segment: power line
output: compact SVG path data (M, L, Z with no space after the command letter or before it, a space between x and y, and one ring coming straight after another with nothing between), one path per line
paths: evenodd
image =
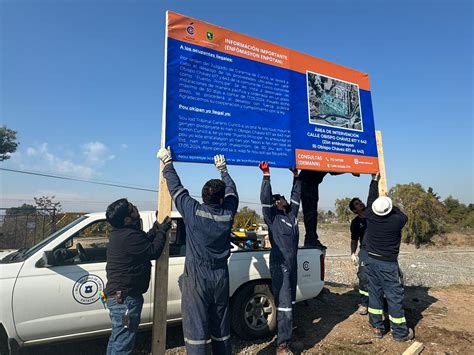
M24 170L14 169L5 168L1 167L0 170L11 172L24 174L44 177L57 179L71 181L83 182L93 184L122 188L158 193L158 190L149 188L143 188L127 185L121 184L123 183L106 182L90 179L78 178L67 176L48 174ZM240 201L240 203L247 204L256 205L260 205L260 202ZM201 196L195 195L189 195L192 197L197 198L201 198ZM84 200L76 200L81 203ZM76 201L68 201L71 202L76 202Z
M48 174L16 169L0 168L0 170L19 173L30 175L40 176L45 177L58 179L65 180L83 182L93 184L109 186L137 190L151 192L159 192L155 189L146 188L142 188L133 186L129 186L118 183L109 183L91 179L78 178L65 176Z

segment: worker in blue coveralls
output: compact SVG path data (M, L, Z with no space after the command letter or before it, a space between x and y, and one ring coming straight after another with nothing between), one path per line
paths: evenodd
M202 189L202 204L190 197L189 193L182 185L173 165L170 149L161 148L157 155L164 165L162 173L167 182L168 188L177 209L183 217L186 230L187 245L184 271L179 281L182 294L181 306L186 349L188 354L207 354L211 342L213 354L231 354L229 306L229 275L227 261L230 255L230 240L231 230L239 201L235 184L228 173L225 157L217 154L214 158L215 165L221 175L221 179L213 179L206 182Z
M263 173L263 178L260 197L264 219L269 229L269 235L272 248L270 254L270 269L272 280L272 289L277 309L277 354L284 354L289 352L289 343L292 337L293 321L293 308L296 298L297 274L297 256L299 237L299 232L297 218L300 203L301 189L301 183L296 169L290 169L294 175L293 186L289 205L284 196L272 194L270 178L270 171L268 162L260 162L259 167Z
M401 275L398 262L398 257L401 239L401 232L408 219L406 215L393 205L392 200L386 196L378 196L378 186L379 174L373 176L370 186L365 216L367 222L366 239L366 246L368 254L366 261L368 281L369 301L368 308L370 324L373 328L375 337L382 338L385 332L383 320L383 296L387 299L390 324L394 341L407 341L414 338L413 330L407 327L403 306L404 290L401 280Z
M351 259L356 266L358 266L357 275L359 281L358 286L360 297L360 303L358 311L360 315L367 315L368 311L368 299L369 295L368 290L368 282L366 266L367 253L365 244L367 243L364 238L367 226L367 223L365 217L365 205L358 197L354 197L349 203L349 208L356 216L352 221L350 226L351 238ZM356 254L358 243L359 245L359 253Z

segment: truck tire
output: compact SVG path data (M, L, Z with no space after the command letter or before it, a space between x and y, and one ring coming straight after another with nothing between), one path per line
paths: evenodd
M269 284L263 283L250 283L238 291L236 295L232 298L231 309L231 327L242 339L253 340L268 336L274 332L276 328L277 316L276 308L273 295Z

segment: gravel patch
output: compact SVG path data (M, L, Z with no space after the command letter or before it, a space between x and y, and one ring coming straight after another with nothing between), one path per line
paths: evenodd
M405 285L412 286L437 287L455 285L474 285L474 251L465 251L447 252L443 251L437 252L420 251L401 254L399 258L400 267L404 275ZM336 257L326 256L326 282L353 286L357 284L356 271L356 267L352 263L349 257Z

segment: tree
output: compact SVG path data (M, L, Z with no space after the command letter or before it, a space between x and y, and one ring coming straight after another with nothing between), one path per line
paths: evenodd
M43 211L39 211L40 214L47 214L49 215L53 213L57 214L61 212L62 208L61 203L59 202L55 202L53 201L55 197L54 195L50 197L48 196L42 196L38 198L34 197L34 200L36 205L39 210L43 209Z
M443 203L447 210L449 222L457 226L465 227L466 228L470 228L474 227L472 222L474 209L472 203L468 206L459 202L459 201L451 196L448 196L443 202Z
M19 143L15 141L17 140L16 136L17 132L12 130L8 128L4 125L5 126L0 127L0 161L6 160L10 158L10 154L15 152Z
M399 207L408 217L408 221L403 231L403 240L408 243L413 242L417 245L424 242L428 242L435 234L443 232L447 221L447 211L445 207L436 197L432 192L428 192L424 190L421 184L417 183L411 183L409 184L398 184L389 190L389 197L391 197L395 206Z
M349 208L349 203L352 199L348 197L340 199L336 199L335 204L336 209L335 212L337 216L339 222L343 223L347 223L351 221L352 215L352 213Z
M321 223L325 223L326 221L326 214L324 210L320 209L318 209L318 224Z
M253 226L257 224L260 217L255 210L253 210L247 207L243 207L236 213L234 221L233 229L239 229L241 228L248 229Z

